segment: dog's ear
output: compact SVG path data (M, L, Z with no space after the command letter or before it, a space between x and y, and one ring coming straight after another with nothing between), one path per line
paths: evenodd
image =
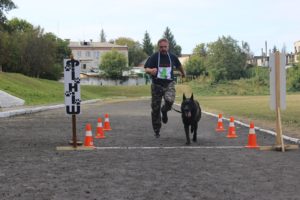
M183 101L187 100L186 99L186 97L184 93L183 94Z
M194 101L193 92L190 99L193 101Z

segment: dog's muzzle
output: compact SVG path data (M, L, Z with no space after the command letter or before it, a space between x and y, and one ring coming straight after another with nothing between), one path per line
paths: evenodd
M190 118L192 116L190 111L184 111L184 115L188 118Z

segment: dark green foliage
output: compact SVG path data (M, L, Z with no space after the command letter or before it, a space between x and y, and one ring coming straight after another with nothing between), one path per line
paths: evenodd
M117 39L116 38L115 43L119 45L124 45L128 46L128 60L129 66L136 66L140 63L146 58L147 58L147 55L143 50L140 43L137 41L132 40L134 39L123 37L121 37Z
M101 29L100 38L100 42L106 42L106 37L105 33L103 29Z
M292 91L292 92L296 91L300 91L300 65L298 62L298 64L293 67L292 67L288 69L287 70L287 87L288 91Z
M7 19L5 15L5 13L13 9L17 8L13 1L9 0L0 0L0 25L3 25L4 23Z
M152 43L151 42L150 36L149 35L147 31L146 30L144 37L143 42L142 46L143 44L143 51L149 56L153 54L154 48Z
M246 66L247 54L238 45L237 41L229 37L225 37L223 36L216 41L208 44L207 59L207 64L206 68L211 74L215 81L218 82L222 80L232 80L239 79L245 77L245 72L247 65Z
M115 50L113 50L113 51L105 53L102 57L102 61L100 67L100 69L104 71L106 76L114 79L121 78L122 76L122 72L129 69L127 66L127 59L123 54L118 52Z
M192 75L197 76L204 75L202 74L206 71L205 70L204 58L197 55L192 55L189 59L185 66L187 75Z
M0 65L5 72L15 72L38 78L40 77L48 79L58 80L63 70L63 59L68 57L70 55L71 51L68 46L68 42L56 37L53 33L44 33L43 29L39 27L35 27L26 21L21 19L15 18L6 22L6 31L0 33Z
M181 56L181 46L177 45L173 35L169 27L166 27L166 29L162 37L168 39L169 43L169 51L174 54L178 56Z

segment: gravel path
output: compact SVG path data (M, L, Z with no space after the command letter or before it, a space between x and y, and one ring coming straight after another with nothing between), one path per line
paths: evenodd
M0 199L23 199L27 200L40 199L58 200L65 199L105 199L109 200L128 199L143 199L147 200L170 199L186 200L195 199L300 199L300 188L299 183L300 161L299 150L284 152L251 150L242 148L247 142L248 128L236 126L238 138L229 140L225 137L227 133L218 133L214 131L217 119L204 114L199 125L199 143L191 145L191 149L185 148L185 137L180 115L173 111L169 113L169 121L167 125L163 125L161 132L161 138L157 139L153 135L150 116L150 100L145 100L108 103L101 102L83 105L82 114L77 117L77 125L78 137L83 141L85 124L89 122L95 131L98 116L104 117L104 113L109 113L112 131L106 133L106 139L94 140L95 145L100 148L92 151L57 151L56 146L64 146L71 138L71 118L65 115L64 109L58 109L32 114L0 119ZM258 143L262 145L271 145L275 141L274 137L257 131ZM116 149L107 149L103 147L119 147Z

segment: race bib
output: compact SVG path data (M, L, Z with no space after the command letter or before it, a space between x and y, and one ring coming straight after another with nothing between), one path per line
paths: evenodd
M171 78L171 67L158 67L158 73L157 77L161 79L173 80Z
M168 80L172 80L172 75L171 77L172 71L172 63L169 53L167 54L169 59L169 64L165 65L167 64L161 66L160 59L160 52L158 55L158 69L157 78L162 79Z

